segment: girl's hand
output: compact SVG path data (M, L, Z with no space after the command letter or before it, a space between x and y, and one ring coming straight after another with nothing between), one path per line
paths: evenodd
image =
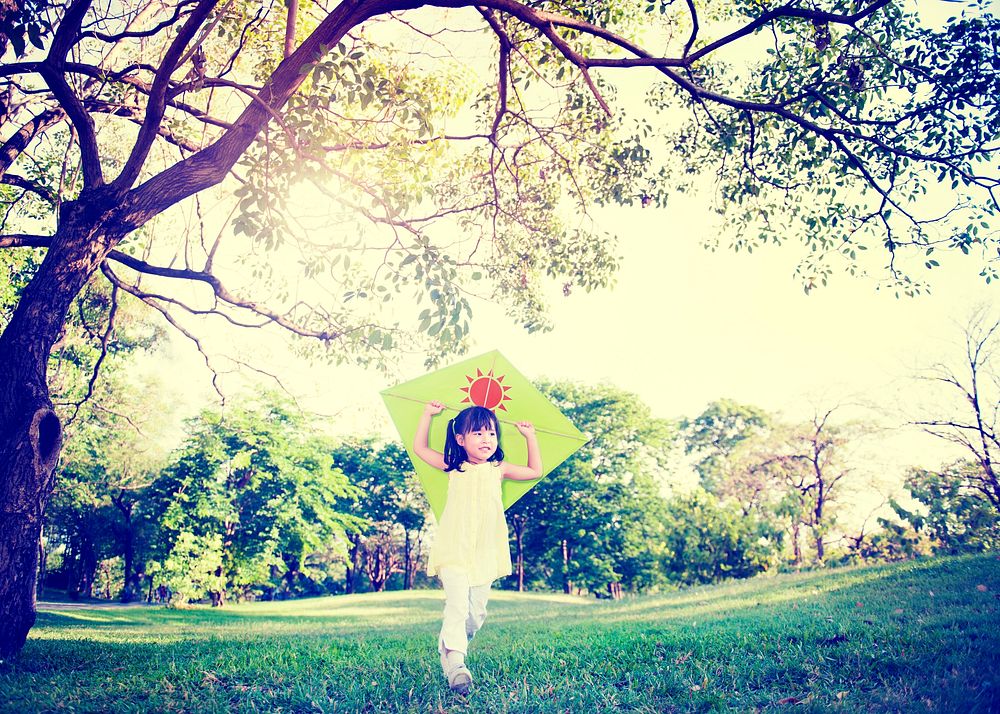
M527 421L521 421L514 424L526 441L527 451L527 465L523 466L512 464L506 461L502 462L503 472L503 477L521 481L538 479L542 477L544 473L538 442L535 433L535 429L532 423Z
M429 432L433 416L441 413L446 408L443 403L436 401L426 403L413 438L413 451L422 461L435 468L442 470L447 468L443 454L429 447L428 442Z
M520 422L516 422L515 425L519 432L526 437L535 435L534 425L530 422L522 421Z

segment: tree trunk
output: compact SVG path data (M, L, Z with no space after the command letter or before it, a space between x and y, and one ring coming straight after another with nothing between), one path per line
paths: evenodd
M526 522L526 518L516 514L512 519L514 528L516 552L515 565L515 570L517 581L517 588L519 592L524 592L524 557L523 538Z
M38 552L44 506L51 492L53 472L61 446L61 426L49 400L42 377L42 388L16 390L17 385L7 383L3 388L4 394L0 427L0 501L0 662L20 650L35 619L35 599L37 572L39 563ZM0 336L0 364L10 359L3 349ZM0 374L9 370L0 367Z
M361 535L354 535L350 537L352 545L349 555L349 562L346 568L345 583L345 594L353 594L356 589L356 581L358 572L361 541Z
M98 564L97 553L92 541L86 538L78 538L78 549L73 567L71 571L68 586L69 594L74 598L93 598L93 590Z
M800 525L797 521L792 527L793 563L797 568L801 566L802 560L802 556L800 540Z
M814 523L813 527L815 536L817 557L817 561L822 564L825 555L825 551L823 539L823 513L826 497L823 480L820 480L818 485L817 498L816 504L813 515L813 519Z
M524 557L522 536L521 532L517 532L517 539L516 571L517 575L517 586L518 592L524 592Z
M102 577L102 598L108 600L112 599L111 584L111 570L106 560L101 562L100 572Z
M24 290L11 319L0 338L0 661L19 652L35 619L35 594L39 561L38 550L44 509L54 485L54 472L62 445L62 425L54 410L47 383L47 367L51 348L62 332L68 308L111 249L114 241L103 232L120 228L99 204L114 205L115 201L99 190L89 192L91 201L65 202L60 212L59 229L36 274Z
M561 543L562 558L563 564L563 592L566 594L572 594L572 581L570 580L569 571L570 550L567 540L562 540Z
M411 538L409 529L404 529L405 536L404 547L404 576L403 589L408 590L412 589L413 564L411 561Z
M117 499L111 500L121 513L124 521L123 546L123 567L124 585L120 597L122 603L134 602L141 598L141 576L135 564L135 539L132 518L135 502L126 502L124 493L120 493Z

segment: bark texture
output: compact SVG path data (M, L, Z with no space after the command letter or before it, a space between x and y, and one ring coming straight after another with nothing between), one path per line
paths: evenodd
M50 404L27 398L22 409L4 424L6 436L0 441L0 462L12 464L0 479L0 569L6 576L0 583L0 662L20 650L35 619L35 590L39 560L38 549L44 506L52 487L52 478L61 445L61 425Z

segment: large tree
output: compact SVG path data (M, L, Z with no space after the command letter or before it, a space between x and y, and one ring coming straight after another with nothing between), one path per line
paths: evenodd
M349 545L345 576L345 592L353 593L358 585L358 576L363 569L367 573L372 591L381 591L394 572L403 572L403 589L412 588L421 553L428 505L406 452L397 442L381 443L371 438L345 440L332 451L333 464L344 473L356 489L346 496L341 509L358 517L355 526L346 533Z
M530 328L545 327L542 281L547 275L588 289L606 283L615 262L611 243L580 217L593 202L659 203L706 172L716 180L720 206L740 228L739 245L800 238L817 259L841 256L852 270L859 249L883 247L891 275L908 292L916 285L897 259L908 247L921 256L942 247L993 255L996 237L979 227L995 209L998 79L994 51L998 21L977 4L943 28L926 28L893 1L702 1L366 0L262 5L244 0L123 1L15 0L0 5L0 45L10 58L0 70L3 129L0 164L5 210L0 246L44 250L0 338L0 656L18 651L32 623L39 525L62 442L62 425L48 393L47 362L75 296L92 280L106 280L196 339L183 313L212 313L237 324L278 325L317 341L333 359L378 362L417 329L443 350L461 347L473 294L497 299ZM286 209L293 194L313 209L322 192L345 224L309 235ZM271 251L292 247L306 277L318 279L319 287L294 289L277 284ZM616 69L646 67L650 90L643 109L609 82ZM198 224L203 199L232 195L231 217L216 237ZM825 282L831 264L810 259L801 268L806 287ZM395 322L379 307L398 296L420 316ZM182 212L193 221L167 229L152 219ZM494 57L492 79L477 71L475 58Z
M722 399L711 402L700 415L692 420L684 420L681 426L685 451L695 459L694 467L698 474L701 486L712 494L720 489L726 476L727 463L740 443L765 431L771 421L771 416L758 407L738 403L729 399Z
M887 534L874 544L890 549L907 554L909 544L919 540L921 535L928 538L934 553L951 555L1000 549L1000 510L989 500L982 497L981 474L977 462L965 460L955 462L935 471L915 468L906 476L905 485L915 506L908 509L894 500L889 502L902 524L882 519Z

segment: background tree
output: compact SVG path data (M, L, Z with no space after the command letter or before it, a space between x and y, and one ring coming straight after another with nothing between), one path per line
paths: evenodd
M826 536L836 520L835 505L843 489L843 483L853 470L850 452L866 431L859 423L834 423L831 419L839 407L817 410L810 421L797 424L787 424L774 420L767 431L741 441L725 461L723 475L714 492L722 498L739 504L743 512L787 524L793 562L798 566L805 560L802 537L811 531L816 561L822 562L826 556Z
M755 514L747 515L732 501L723 501L699 487L690 492L673 496L666 504L660 536L659 555L666 580L687 585L713 582L730 578L747 578L764 571L776 564L780 558L783 533L768 520L762 519Z
M772 419L765 411L753 406L741 404L729 399L722 399L710 403L700 415L692 420L685 420L681 423L685 452L696 459L694 466L703 488L714 493L722 484L728 460L739 443L766 430Z
M951 555L1000 549L1000 511L987 499L983 498L981 488L981 465L971 461L959 461L937 471L913 469L906 478L905 486L916 505L908 509L893 500L891 505L903 528L889 522L885 523L891 543L898 550L905 552L910 543L922 537L929 539L934 553Z
M852 442L860 436L860 425L831 424L831 417L836 409L815 412L811 421L795 430L787 441L787 447L780 459L782 474L793 495L801 505L799 521L812 531L817 561L823 563L826 556L825 540L836 519L833 509L842 488L842 481L853 472L846 454Z
M997 356L1000 349L1000 318L994 309L984 306L975 310L961 329L962 341L962 360L957 364L940 363L930 368L922 378L942 387L949 406L939 405L940 413L951 411L951 415L915 421L929 434L957 445L965 452L972 470L964 469L965 476L960 480L972 488L974 492L987 501L994 511L1000 509L1000 479L997 472L997 465L1000 460L1000 443L997 430L1000 425L1000 371L997 367Z
M593 202L663 203L671 191L691 187L702 170L715 177L720 204L738 228L737 246L798 238L810 248L799 273L807 289L826 281L833 257L853 271L860 249L883 247L890 276L903 292L921 289L898 259L909 247L933 268L943 247L981 254L986 276L995 276L995 236L980 228L995 212L998 74L992 61L999 21L980 3L942 29L923 27L892 0L854 4L671 3L363 0L307 6L188 0L167 6L145 0L108 5L84 0L32 0L3 7L4 48L11 58L0 70L4 122L0 170L6 204L0 246L45 250L0 337L0 656L18 651L31 625L39 530L62 440L62 423L50 397L45 366L75 297L95 277L140 300L195 339L179 315L209 313L239 324L278 325L313 339L334 359L378 364L385 352L416 339L432 356L462 346L473 294L497 300L530 329L545 327L541 282L549 277L588 289L606 284L615 263L612 246L578 216ZM152 220L213 187L232 197L232 232L158 230ZM472 38L468 29L480 29L471 57L496 57L495 74L482 81L443 51L419 62L398 51L400 34L414 32L453 51ZM654 68L662 79L650 92L647 116L615 111L621 100L599 71L642 66ZM320 239L298 231L290 198L311 182L346 221ZM270 251L290 248L306 278L322 278L317 290L288 290ZM472 109L469 132L450 136L440 126L466 106ZM398 296L416 315L398 320L379 299ZM456 248L448 229L457 225L469 239ZM735 47L753 56L748 66L731 61ZM462 10L403 13L424 5ZM940 181L950 182L952 196L937 191ZM927 191L944 201L918 202ZM381 229L362 233L358 221Z
M345 591L351 593L356 591L358 575L363 571L367 574L372 591L381 591L394 573L403 572L403 589L413 588L414 578L421 556L426 515L429 507L406 452L397 442L382 444L371 438L345 440L333 452L333 462L349 479L356 488L344 502L341 508L357 517L356 525L346 534L350 547L345 577Z
M305 556L337 538L343 539L347 528L355 526L356 518L337 509L337 505L352 489L342 472L332 465L330 441L310 432L303 417L273 397L259 406L227 410L225 416L208 410L189 422L189 437L178 453L151 486L150 513L160 525L160 539L153 557L172 578L172 588L194 597L210 596L214 605L223 605L230 594L243 599L268 582L275 571L288 575L284 579L287 589L304 570ZM198 572L185 573L192 563L199 563ZM180 588L177 579L189 576L188 585ZM212 584L207 592L199 589Z
M165 457L152 442L165 415L150 412L144 403L153 391L148 389L118 401L116 413L88 409L75 421L58 471L52 506L46 514L47 548L62 547L62 578L70 594L90 597L98 564L107 557L119 557L122 563L122 582L115 592L125 603L141 598L146 555L154 526L141 515L146 493ZM101 392L113 384L114 379L104 379ZM120 397L125 397L125 389L116 389Z
M564 382L541 382L538 387L590 440L507 511L514 541L515 585L522 589L526 580L544 582L567 593L579 588L597 593L617 592L616 583L633 590L658 581L656 558L643 547L651 530L655 529L676 432L674 425L654 417L638 396L607 386L594 387Z

